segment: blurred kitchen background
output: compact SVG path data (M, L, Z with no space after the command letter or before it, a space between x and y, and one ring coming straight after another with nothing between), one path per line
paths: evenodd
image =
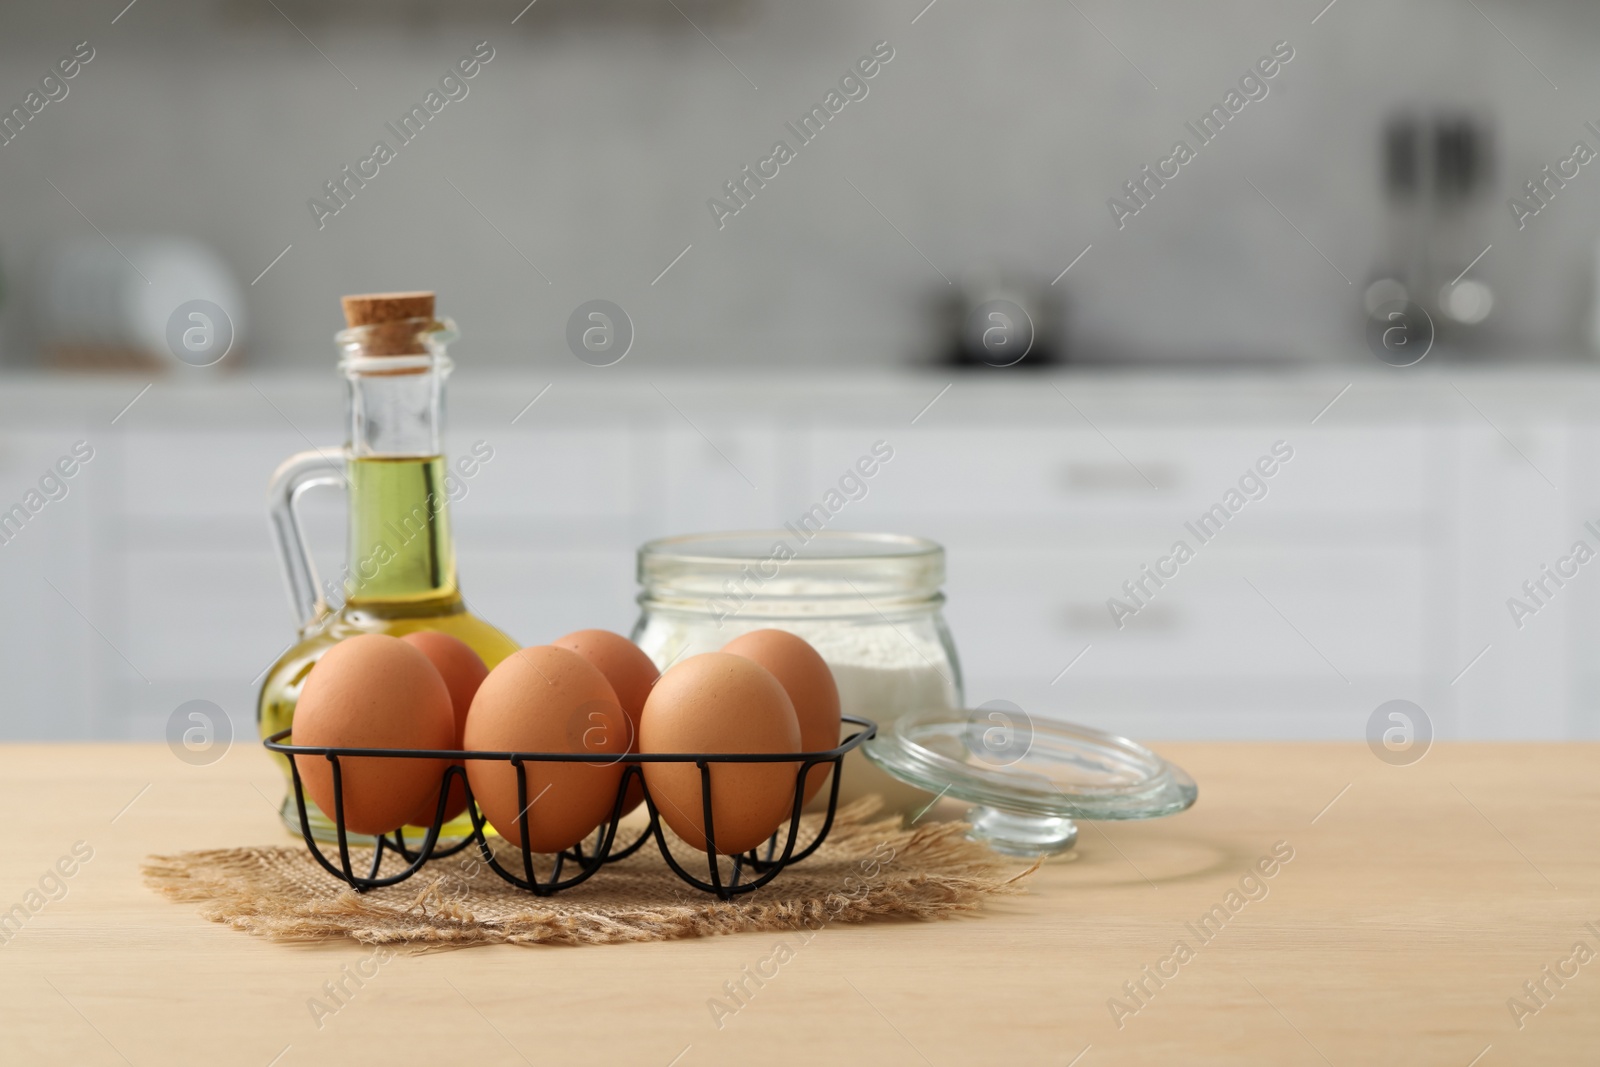
M631 627L634 547L662 534L775 526L802 513L877 439L896 455L838 525L929 535L949 548L948 611L973 704L996 698L1138 737L1361 738L1371 710L1391 698L1417 702L1443 737L1600 737L1600 669L1588 651L1600 619L1600 565L1525 594L1600 521L1600 373L1596 373L1600 174L1574 146L1600 150L1600 8L1572 1L1444 0L1268 3L675 0L476 0L448 5L360 0L77 1L0 10L0 115L14 111L0 160L0 510L12 507L80 440L94 456L0 551L0 737L155 738L183 700L213 699L250 735L258 677L294 635L265 521L265 480L286 454L341 439L342 394L331 343L342 293L431 287L462 330L450 395L450 452L485 440L496 454L455 509L464 590L478 612L530 645L580 626ZM1106 603L1281 440L1295 457L1139 614L1117 628ZM322 224L308 203L358 160L482 41L493 55L416 137ZM893 56L737 214L719 223L706 203L757 163L881 41ZM202 368L178 360L166 342L170 313L192 298L223 306L236 334L226 357ZM623 307L635 331L626 359L594 367L568 349L568 316L594 298ZM1024 312L1034 345L1019 363L983 348L993 300ZM312 533L337 571L343 516L336 496L311 509ZM1233 90L1224 127L1204 144L1193 130ZM1176 172L1160 169L1180 138L1196 151Z

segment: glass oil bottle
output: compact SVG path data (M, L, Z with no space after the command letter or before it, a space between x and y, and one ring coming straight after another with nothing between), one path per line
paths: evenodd
M347 384L347 446L292 455L274 474L269 489L269 514L301 638L266 672L256 713L262 737L289 727L303 683L322 654L344 637L374 632L400 636L416 630L436 630L456 636L475 650L490 669L518 648L513 640L469 611L459 589L449 515L451 476L443 456L440 435L444 382L453 366L445 350L456 335L452 322L434 320L433 293L398 293L344 298L348 328L335 335ZM342 582L321 587L296 509L301 495L311 487L343 485L348 492L348 543ZM312 829L320 839L334 837L333 823L306 798ZM280 811L285 823L298 834L298 816L291 785ZM465 814L445 826L441 838L461 838L471 831ZM410 827L406 836L421 838L424 830ZM275 755L288 779L287 759Z

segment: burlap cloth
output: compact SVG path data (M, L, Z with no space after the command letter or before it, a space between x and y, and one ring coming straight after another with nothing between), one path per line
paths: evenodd
M347 938L366 943L403 943L420 948L494 944L597 944L803 928L888 918L932 919L978 910L985 895L1020 891L1020 880L1030 872L965 838L965 823L934 823L906 830L900 817L875 817L882 801L871 796L839 810L827 841L812 857L779 873L767 886L726 903L683 882L667 867L653 841L571 889L543 899L506 883L476 859L477 847L431 862L405 882L358 895L320 867L302 843L190 852L148 858L143 869L148 884L175 899L199 903L205 918L278 940L317 941ZM705 878L705 857L678 843L675 854L686 870ZM496 859L509 870L520 871L519 851L500 841ZM805 815L799 842L809 842L821 816ZM371 849L352 850L353 867L365 872ZM396 857L386 861L385 872L401 869Z

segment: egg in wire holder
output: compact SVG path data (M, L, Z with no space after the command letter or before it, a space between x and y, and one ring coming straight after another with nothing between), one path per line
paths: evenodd
M288 742L293 728L276 732L263 741L266 748L289 760L302 838L321 867L359 893L393 885L409 878L431 860L453 856L475 843L485 864L503 880L543 898L582 883L606 866L635 854L653 837L667 866L687 884L725 900L762 888L788 866L812 855L826 839L835 819L844 756L877 734L877 725L864 717L842 716L842 722L858 728L837 747L826 751L779 754L711 753L629 753L617 759L627 761L609 819L582 841L553 855L546 877L540 878L529 842L530 806L526 770L528 763L562 762L595 763L593 754L390 749L300 746ZM797 764L794 800L786 829L780 826L762 848L732 856L730 872L724 878L715 849L706 850L708 878L696 876L674 854L658 810L642 775L643 763L693 763L699 768L706 841L715 842L711 767L721 764L758 763ZM442 780L435 816L419 846L409 845L401 829L374 838L370 868L362 875L352 862L350 838L344 824L341 759L363 757L450 760ZM516 772L518 793L520 870L508 869L496 856L489 840L487 819L477 807L461 760L509 762ZM297 759L326 758L332 765L337 861L329 858L313 834ZM815 838L797 849L806 780L813 767L832 764L826 813ZM473 829L465 838L440 847L440 836L453 778L461 780ZM649 818L638 838L619 848L618 833L630 784L638 778ZM396 873L379 875L386 851L396 854L406 865Z

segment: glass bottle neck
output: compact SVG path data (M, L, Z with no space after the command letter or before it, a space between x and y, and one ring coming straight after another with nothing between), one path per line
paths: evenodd
M362 358L346 361L348 441L352 458L440 455L440 431L443 409L443 385L451 364L443 355Z
M349 534L343 590L347 608L383 614L430 613L459 606L455 556L450 526L448 474L441 444L443 385L451 364L443 349L449 335L441 330L419 334L428 351L396 355L366 355L355 342L347 343L343 367L348 381L348 442Z

